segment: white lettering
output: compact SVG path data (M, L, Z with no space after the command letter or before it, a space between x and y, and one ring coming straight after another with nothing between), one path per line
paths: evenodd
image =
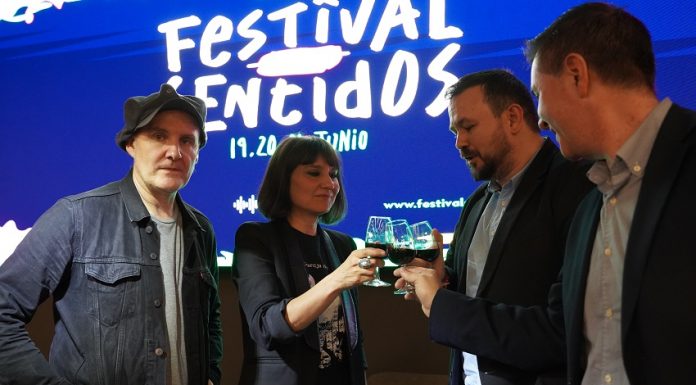
M283 113L286 97L290 95L298 94L302 92L302 88L294 84L289 84L284 78L279 78L276 82L276 86L271 89L272 98L270 111L271 117L275 122L285 126L290 126L299 123L302 117L302 113L297 110L291 110L286 116Z
M315 41L324 44L328 42L329 22L330 10L327 8L320 8L317 14L317 20L315 34ZM313 0L313 3L317 6L321 6L325 4L336 8L339 4L338 0Z
M354 21L353 21L349 10L343 8L340 12L341 28L344 41L349 44L358 44L361 40L363 36L370 16L374 6L374 0L363 0L360 4Z
M218 100L208 96L208 89L210 86L226 84L227 80L225 76L218 73L217 75L201 76L194 81L195 87L195 95L204 100L207 108L214 108L218 106ZM226 130L227 126L222 120L216 120L218 121L206 122L205 127L206 131L221 131Z
M390 116L399 116L408 110L415 99L419 80L419 66L416 56L412 53L402 50L398 50L394 55L389 65L385 79L380 101L383 112ZM405 69L405 84L400 98L396 101L396 95L398 83L403 69Z
M264 13L260 10L255 10L241 20L243 21L238 24L237 33L241 36L252 40L237 53L238 58L242 61L246 61L248 59L264 45L267 39L266 35L262 32L256 29L251 29L251 27Z
M358 141L357 145L359 149L364 150L367 148L368 142L368 132L366 131L361 131L358 136Z
M272 21L284 20L284 43L286 47L291 48L297 47L297 15L302 12L306 11L309 7L305 4L299 2L274 12L268 14L267 18Z
M167 56L168 68L170 72L177 72L181 71L181 65L180 52L185 49L190 49L195 47L195 43L191 38L179 39L179 29L194 27L201 24L200 18L193 16L189 16L160 24L157 29L161 33L165 34Z
M429 37L435 40L441 40L455 38L459 38L463 36L463 32L460 28L452 26L445 26L445 0L430 0L429 23Z
M372 105L370 83L370 76L369 63L364 60L360 60L356 66L356 76L354 81L346 81L337 88L334 98L335 107L338 112L345 117L352 118L370 118L372 115ZM355 108L348 107L348 97L354 93L356 98Z
M390 31L399 25L403 26L404 32L406 37L412 40L417 39L419 35L415 21L420 15L419 11L412 8L410 0L389 0L378 26L370 46L373 51L379 52L383 49Z
M326 99L327 89L326 82L319 77L313 77L313 116L316 120L320 122L324 122L327 120L326 107Z
M240 85L233 85L229 87L226 98L224 113L224 118L231 118L234 114L235 106L238 106L245 126L249 128L255 128L258 124L258 111L260 96L261 78L252 78L248 80L246 92Z
M317 19L315 33L315 41L324 44L328 42L329 20L330 11L325 8L321 8L317 14Z
M448 87L453 84L459 79L454 75L444 70L444 68L460 49L460 45L455 43L451 43L444 48L433 60L430 64L427 69L428 74L434 79L442 82L443 86L438 94L433 100L425 109L426 113L431 116L434 117L438 116L448 108L448 102L444 96Z
M212 50L212 44L231 40L233 29L233 24L231 20L222 16L215 16L206 26L203 32L200 44L200 55L201 63L209 67L217 68L226 64L230 59L232 55L229 51L223 50L215 57L213 57Z

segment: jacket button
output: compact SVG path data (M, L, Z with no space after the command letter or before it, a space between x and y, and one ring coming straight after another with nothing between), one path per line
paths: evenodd
M157 255L157 254L153 252L154 253L151 253L149 257L151 258L149 259L156 260L158 256Z
M147 234L151 234L153 231L153 227L150 225L148 225L145 229L145 230Z
M156 356L160 357L164 355L164 350L161 348L156 348L154 352Z
M153 302L155 307L159 308L161 306L161 302L160 299L155 299Z

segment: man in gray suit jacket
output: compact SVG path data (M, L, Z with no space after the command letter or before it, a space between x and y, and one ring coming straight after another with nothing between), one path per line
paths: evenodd
M568 366L568 384L693 384L696 374L696 301L696 259L691 242L696 207L696 113L673 104L669 99L658 100L654 89L655 67L650 34L641 21L616 6L589 2L569 10L527 45L527 56L532 64L532 87L539 99L540 125L555 132L565 157L596 160L587 176L597 186L580 205L569 232L561 282L553 285L547 306L525 308L500 305L438 290L438 276L429 270L412 268L401 272L404 279L415 282L417 294L425 313L434 321L454 311L463 324L455 333L431 328L433 339L450 338L479 354L486 354L527 367L547 365L565 356Z

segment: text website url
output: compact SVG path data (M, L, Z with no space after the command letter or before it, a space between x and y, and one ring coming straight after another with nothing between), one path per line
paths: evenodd
M420 209L443 208L463 208L465 201L465 197L461 197L454 200L443 199L427 200L420 198L414 201L401 201L383 202L384 208L388 210L393 209Z

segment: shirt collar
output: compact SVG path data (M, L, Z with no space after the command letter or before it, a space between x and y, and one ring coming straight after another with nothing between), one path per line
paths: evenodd
M515 191L521 180L524 173L529 167L532 162L536 157L543 146L544 143L548 139L544 138L544 141L542 144L519 172L514 175L508 182L502 185L497 181L493 179L489 180L487 187L487 191L491 193L496 192L501 192L502 190L509 191Z
M657 134L672 104L670 98L665 98L657 105L618 150L615 158L596 161L587 173L588 178L599 187L601 191L617 190L625 184L630 174L641 179ZM616 177L625 172L625 178Z
M133 180L133 170L131 169L125 177L119 182L119 186L124 204L125 207L131 221L132 222L138 222L151 216L144 204L138 192ZM182 218L183 223L193 222L200 230L202 227L198 220L191 210L185 205L179 193L177 193L175 200Z

